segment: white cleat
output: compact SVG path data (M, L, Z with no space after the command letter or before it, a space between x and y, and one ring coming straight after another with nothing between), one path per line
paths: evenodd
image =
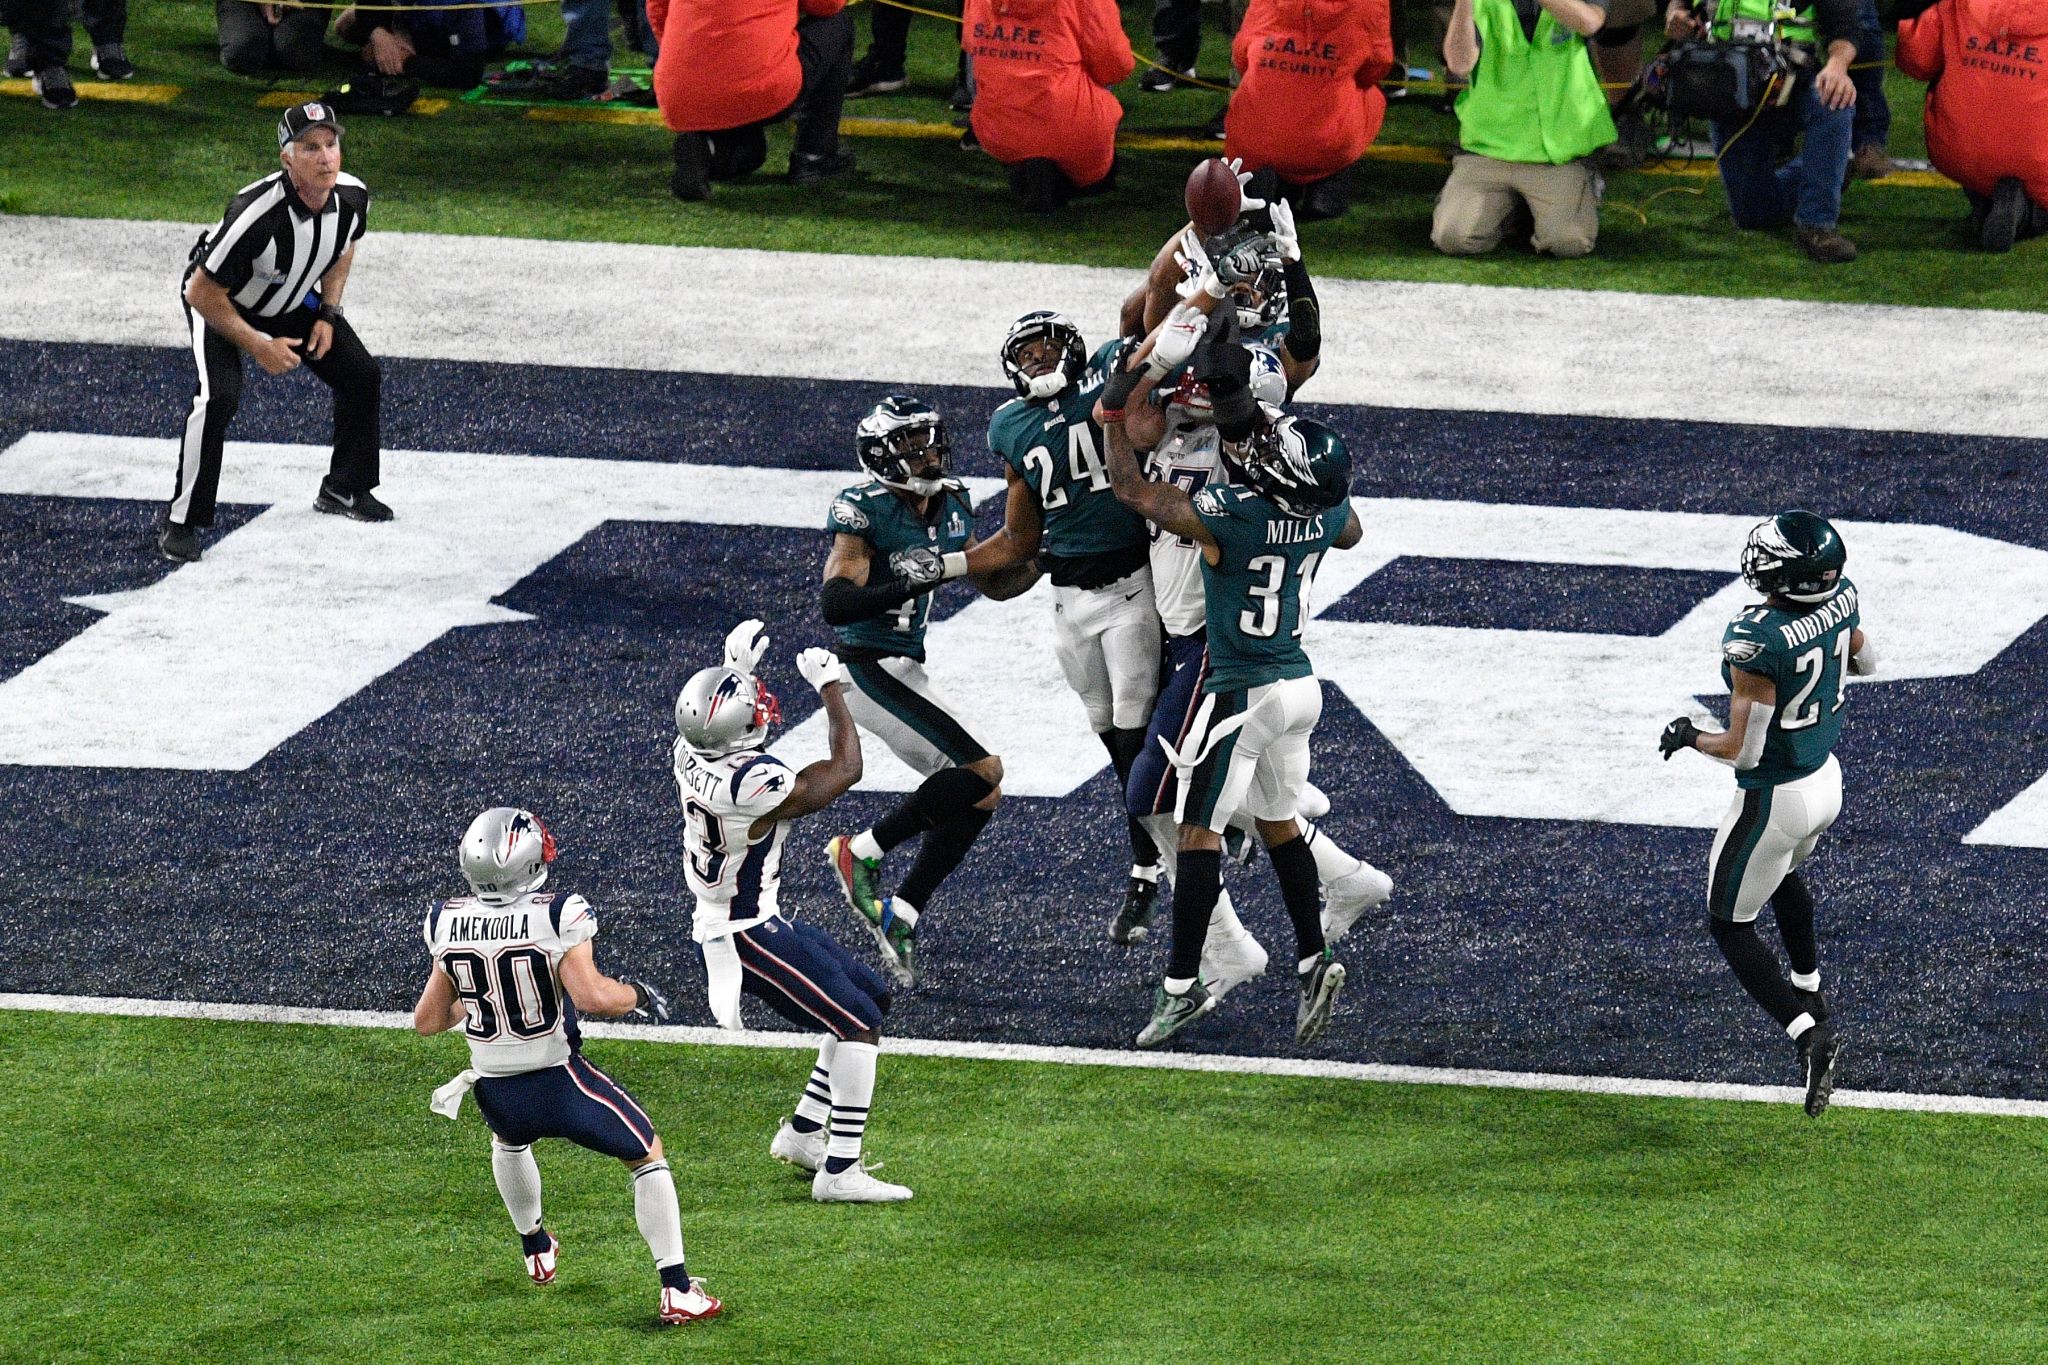
M1393 882L1386 874L1362 861L1359 868L1325 887L1321 923L1325 943L1332 945L1340 941L1363 915L1385 903L1392 894Z
M1200 976L1212 1001L1219 1002L1236 987L1261 975L1267 968L1269 954L1250 933L1246 931L1242 936L1227 938L1212 934L1206 942L1200 965Z
M775 1159L814 1173L824 1166L828 1136L822 1128L810 1133L801 1133L795 1130L790 1118L784 1118L771 1144L770 1155Z
M691 1278L687 1291L667 1287L663 1288L658 1309L658 1321L663 1325L668 1326L708 1320L717 1316L722 1310L723 1302L704 1291L702 1279Z
M913 1197L913 1191L907 1187L879 1180L870 1173L863 1163L857 1160L852 1165L837 1173L829 1172L821 1166L814 1177L811 1196L818 1202L887 1203L907 1201Z
M524 1259L527 1271L532 1282L538 1285L546 1285L554 1282L560 1246L558 1241L550 1234L548 1249L542 1252L525 1255Z

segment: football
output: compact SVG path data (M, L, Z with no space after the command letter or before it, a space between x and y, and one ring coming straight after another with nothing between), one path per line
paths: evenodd
M1185 202L1190 219L1200 232L1212 236L1226 232L1236 224L1243 197L1238 179L1221 158L1210 158L1199 163L1186 181Z

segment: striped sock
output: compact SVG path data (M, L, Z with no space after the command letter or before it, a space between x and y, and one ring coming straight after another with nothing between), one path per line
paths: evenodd
M792 1120L792 1128L799 1133L813 1133L823 1128L829 1119L831 1108L830 1077L838 1040L828 1035L819 1049L818 1058Z
M826 1166L827 1172L836 1173L854 1165L859 1159L875 1081L878 1052L877 1044L841 1041L838 1045L830 1077L832 1101Z

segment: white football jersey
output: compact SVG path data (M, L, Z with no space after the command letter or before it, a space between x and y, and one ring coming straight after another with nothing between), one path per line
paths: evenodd
M1162 387L1157 396L1165 408L1166 430L1147 460L1146 475L1152 480L1177 484L1192 496L1210 483L1227 481L1220 453L1221 438L1213 422L1206 386L1183 375L1173 389ZM1168 636L1187 636L1204 628L1206 618L1200 547L1191 539L1166 533L1154 525L1151 529L1150 561L1155 603ZM1252 355L1251 388L1256 400L1278 406L1286 399L1286 380L1278 353L1266 345L1249 346Z
M558 978L559 963L572 948L597 936L595 914L583 896L560 892L540 892L519 896L506 905L491 905L472 895L434 903L424 923L424 940L437 967L449 976L468 1015L465 1031L470 1044L473 1069L486 1076L514 1075L565 1063L580 1040L572 1006Z
M693 938L700 943L755 924L777 913L780 857L789 822L778 822L757 841L748 839L752 824L781 805L794 790L796 774L779 759L753 749L719 758L703 758L678 740L673 751L675 774L685 818L685 875L697 902L693 920Z

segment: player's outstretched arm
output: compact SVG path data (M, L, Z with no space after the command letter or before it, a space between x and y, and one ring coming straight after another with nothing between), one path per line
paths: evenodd
M1120 501L1165 531L1191 538L1211 551L1216 545L1213 535L1198 516L1186 491L1175 485L1146 479L1139 469L1128 433L1125 429L1123 408L1108 406L1112 398L1120 404L1128 392L1119 382L1129 377L1129 372L1113 378L1105 388L1101 418L1107 445L1107 466L1112 489Z
M791 793L781 804L749 826L749 840L762 838L779 822L795 819L820 811L858 782L864 770L858 732L845 702L845 674L839 660L830 650L811 648L798 655L798 670L818 692L828 720L829 757L809 764L797 774Z
M432 968L415 1008L413 1026L421 1036L430 1036L465 1025L467 1014L456 995L452 979L437 965Z
M665 996L652 986L640 981L613 979L595 967L592 943L587 939L571 948L562 959L558 969L559 980L579 1012L593 1017L617 1017L644 1010L658 1022L666 1022L669 1012Z
M1034 490L1014 469L1006 466L1006 494L1004 524L994 535L969 545L965 551L967 572L980 588L984 576L1029 563L1037 554L1043 539L1043 514Z

